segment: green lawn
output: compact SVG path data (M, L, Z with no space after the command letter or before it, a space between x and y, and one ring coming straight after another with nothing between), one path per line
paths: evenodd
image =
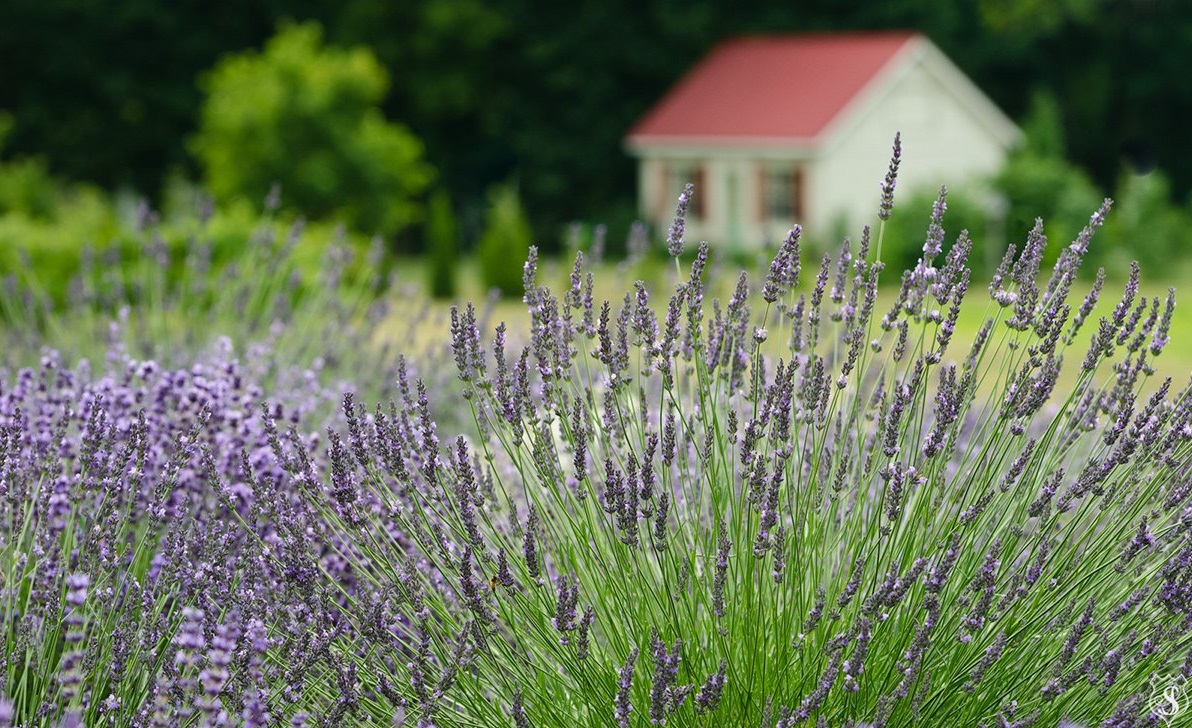
M404 259L397 269L401 299L395 306L391 325L385 328L385 335L396 347L414 351L429 345L448 346L449 307L474 302L479 310L489 310L488 336L499 321L507 322L511 342L528 335L529 319L521 299L488 300L473 259L463 259L460 266L458 292L454 300L426 301L424 294L425 264L420 258ZM1156 377L1171 376L1175 387L1185 384L1192 369L1192 267L1179 266L1160 272L1142 270L1141 296L1165 298L1169 287L1176 288L1177 302L1168 346L1155 363ZM627 269L610 262L594 267L597 300L611 300L615 312L636 279L645 279L658 315L665 316L665 306L676 279L673 264L655 258ZM988 280L975 280L967 294L950 351L953 357L963 356L983 322L996 308L987 293ZM1089 337L1096 331L1097 317L1111 313L1121 296L1127 271L1110 272L1099 301L1074 348L1065 362L1061 387L1074 376L1084 354ZM711 297L727 299L742 267L724 263L711 266L707 279ZM558 294L569 284L571 261L546 259L541 262L538 280ZM892 306L897 292L898 274L887 271L883 276L876 308L878 317ZM1070 300L1073 310L1079 306L1093 281L1080 281ZM809 291L817 271L808 269L805 260L800 291ZM760 263L748 271L752 288L760 285L764 275ZM410 300L420 301L412 311ZM1042 278L1051 273L1045 268Z

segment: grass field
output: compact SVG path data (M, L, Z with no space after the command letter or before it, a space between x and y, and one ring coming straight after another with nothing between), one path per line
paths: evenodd
M495 298L486 293L474 259L464 259L458 269L458 294L452 299L429 300L424 296L425 262L418 258L408 258L397 266L399 285L395 297L391 322L381 333L398 350L419 351L437 341L439 346L449 346L443 334L449 330L451 307L473 303L489 320L486 335L501 321L506 322L512 342L529 332L529 315L520 298ZM1192 265L1178 263L1163 271L1142 270L1140 296L1165 298L1170 287L1175 289L1177 302L1168 345L1155 363L1154 383L1169 375L1176 386L1184 384L1192 371ZM636 280L645 280L655 310L665 315L666 302L676 282L673 262L650 258L633 265L609 263L594 266L596 301L609 300L615 311ZM997 311L987 292L988 280L975 277L961 311L951 350L953 356L962 356L987 318ZM767 261L761 252L755 265L748 268L715 259L707 277L711 297L727 300L741 270L748 273L751 287L764 280ZM1110 314L1122 294L1128 270L1107 271L1103 291L1074 349L1083 352L1100 316ZM568 286L572 261L556 258L543 260L539 270L539 284L549 286L557 295ZM884 271L875 308L880 313L888 310L896 298L900 271ZM806 293L814 282L816 271L805 262L798 293ZM1066 361L1058 389L1068 386L1081 362ZM1078 303L1092 286L1091 277L1079 282L1071 298Z

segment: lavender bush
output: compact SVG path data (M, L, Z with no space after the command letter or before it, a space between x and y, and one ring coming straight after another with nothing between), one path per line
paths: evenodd
M1080 261L1109 208L1107 201L1043 280L1039 266L1046 241L1038 224L1020 250L1012 246L989 287L988 319L966 352L949 348L970 283L968 236L962 231L944 253L946 193L940 192L918 266L904 273L896 303L885 315L875 310L881 263L865 232L857 248L822 260L809 292L797 294L800 229L792 230L754 299L744 274L727 304L705 303L706 244L660 313L640 285L618 305L592 300L592 280L578 255L571 287L558 297L537 284L535 256L526 263L525 298L531 320L528 343L514 352L505 329L482 335L469 309L453 319L454 353L475 428L443 442L429 417L396 440L361 419L350 440L358 458L342 480L358 483L385 515L383 522L324 506L323 517L341 537L371 546L355 567L392 592L391 607L406 620L383 625L395 666L374 676L391 700L424 725L906 725L1056 725L1062 718L1108 725L1154 725L1162 715L1150 700L1156 674L1183 681L1192 673L1190 641L1192 389L1147 384L1167 339L1175 297L1139 297L1136 267L1119 302L1090 338L1080 336L1103 286L1079 302L1068 301ZM1075 352L1081 367L1070 390L1056 391L1063 360ZM884 221L892 204L898 160L897 146L878 212ZM383 538L395 522L409 542Z
M881 193L877 233L822 259L804 284L797 228L792 230L754 294L743 274L728 301L710 300L706 243L660 307L640 283L617 303L595 300L593 275L578 254L569 287L558 295L539 285L535 251L524 268L529 331L485 330L472 306L452 312L451 341L459 382L450 390L429 377L434 367L399 367L388 407L344 395L335 420L315 416L329 395L325 387L256 389L252 366L220 353L191 369L168 370L114 356L110 373L65 372L55 360L19 374L0 391L5 641L1 725L175 725L764 725L1156 725L1173 716L1162 690L1182 690L1192 671L1192 387L1155 381L1152 364L1167 342L1175 297L1141 297L1136 266L1118 303L1098 319L1103 276L1082 301L1071 300L1078 265L1109 209L1107 201L1044 277L1042 224L1008 252L988 287L987 318L972 342L953 342L961 306L971 294L968 237L945 235L946 195L940 191L918 265L903 274L895 304L878 308L882 241L897 182L898 149ZM1061 380L1063 359L1078 361L1074 378ZM667 244L683 251L681 219Z
M69 282L41 280L35 265L6 273L0 286L0 367L36 366L44 348L52 348L68 361L87 359L98 363L116 346L134 357L154 361L165 367L188 367L225 336L241 351L265 345L276 355L271 359L256 357L267 369L262 385L295 362L316 363L323 379L360 379L358 372L383 370L385 374L366 383L370 397L385 398L393 378L392 355L375 338L393 300L426 311L413 296L377 298L374 293L395 283L386 277L382 241L378 238L359 255L344 230L297 220L288 224L275 217L281 194L276 188L265 202L264 214L254 224L247 211L216 211L207 199L199 196L192 216L181 215L164 222L144 204L138 210L133 242L81 249L78 273ZM415 330L421 317L409 316L408 327L389 327L395 335ZM60 287L68 290L65 311L50 292Z

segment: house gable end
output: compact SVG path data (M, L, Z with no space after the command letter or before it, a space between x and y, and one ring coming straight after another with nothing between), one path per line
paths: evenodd
M724 42L702 60L629 130L624 142L631 153L662 146L775 146L808 148L816 145L824 132L888 63L917 36L911 32L893 32L791 36L748 36Z

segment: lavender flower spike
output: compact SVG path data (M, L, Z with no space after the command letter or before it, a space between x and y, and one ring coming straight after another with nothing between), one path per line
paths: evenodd
M629 728L630 724L629 718L632 708L630 697L635 662L639 654L639 648L634 647L629 654L623 668L618 670L619 679L615 705L615 715L619 728Z
M526 714L523 703L522 691L518 690L514 692L511 710L516 728L527 728L531 725Z
M695 711L697 715L714 711L718 707L726 680L727 668L727 662L721 659L717 672L709 675L706 681L695 697Z
M893 206L893 199L901 157L901 139L900 132L896 132L893 144L892 154L887 173L881 185L881 196L878 217L884 221L889 219Z
M724 590L727 579L728 560L732 545L727 534L727 528L722 518L719 524L719 531L717 557L713 582L713 609L717 618L722 618L725 613L725 599Z
M683 253L684 241L685 216L694 192L694 184L686 183L683 192L679 195L674 220L668 232L667 241L670 255L677 258Z

